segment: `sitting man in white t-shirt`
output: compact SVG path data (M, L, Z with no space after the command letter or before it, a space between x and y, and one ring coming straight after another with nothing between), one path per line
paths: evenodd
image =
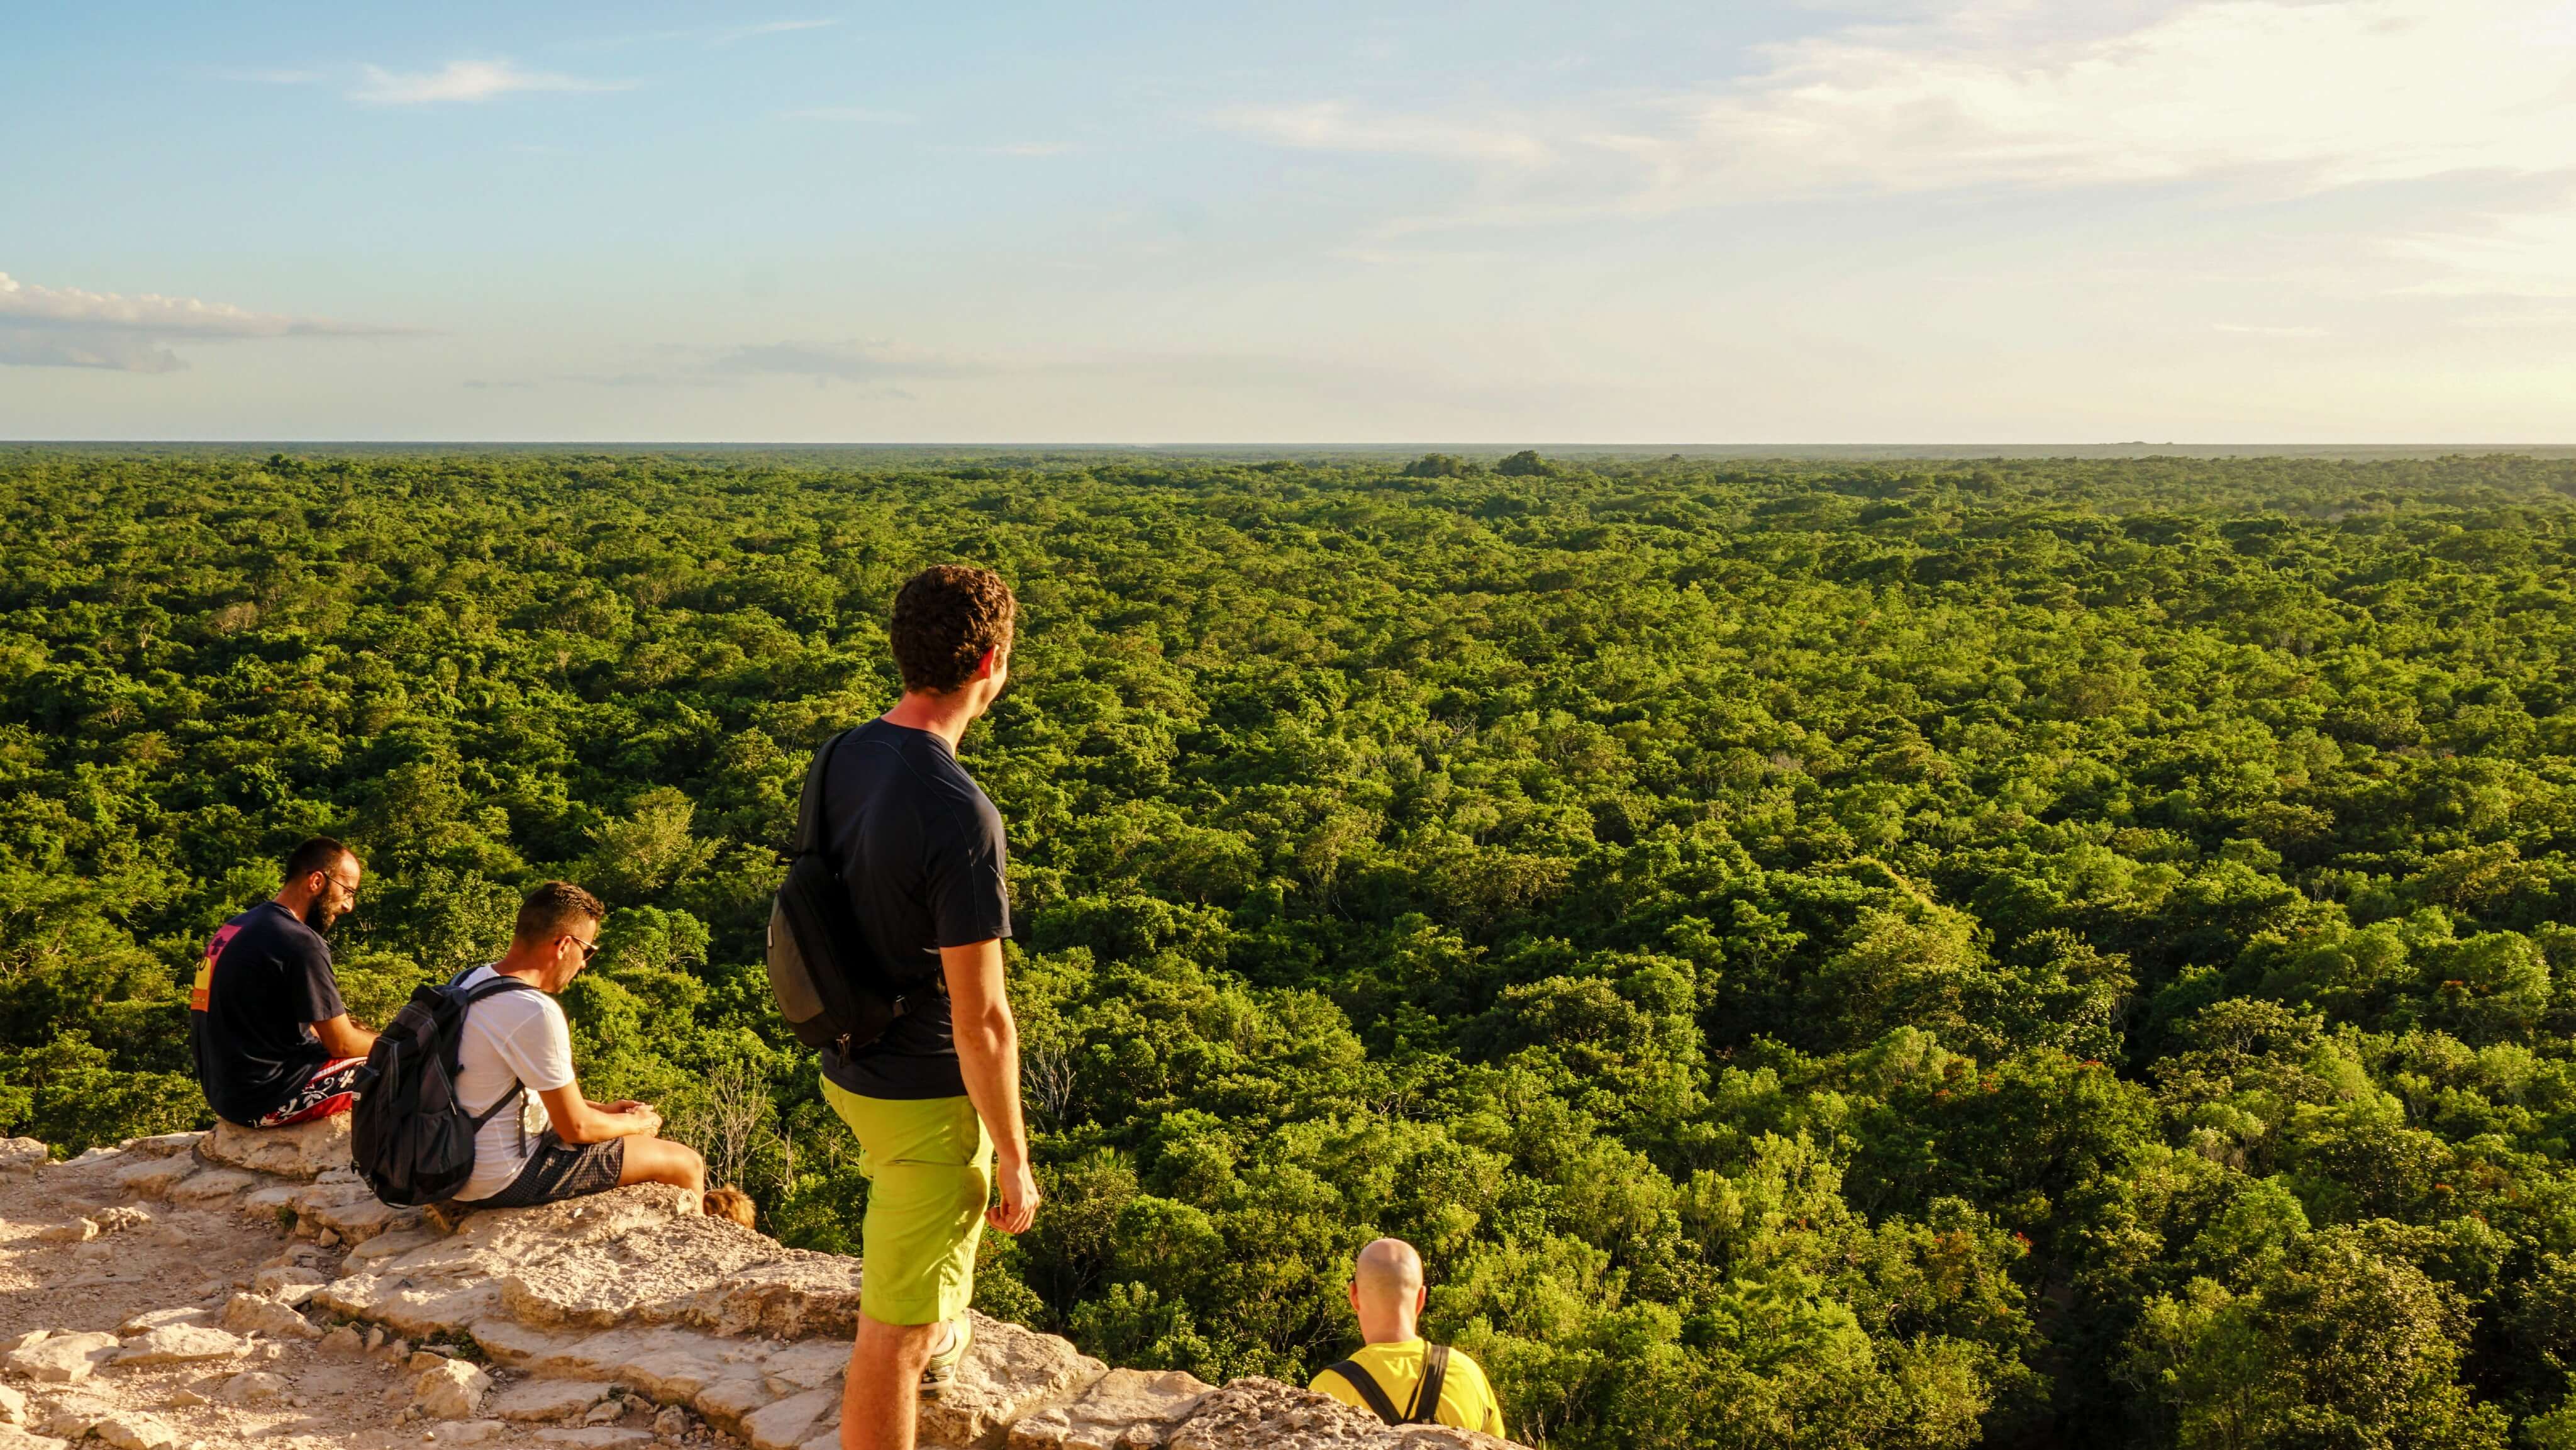
M458 1104L473 1115L492 1114L476 1136L474 1171L453 1200L453 1210L530 1206L593 1194L624 1185L659 1181L704 1194L705 1168L701 1156L687 1145L657 1137L662 1119L652 1107L634 1100L605 1104L589 1101L578 1090L566 1017L554 999L588 964L605 908L596 896L568 882L547 882L530 892L518 914L510 947L501 959L460 979L467 988L506 975L538 990L498 992L470 1006L461 1032ZM515 1112L503 1103L512 1094L524 1094Z

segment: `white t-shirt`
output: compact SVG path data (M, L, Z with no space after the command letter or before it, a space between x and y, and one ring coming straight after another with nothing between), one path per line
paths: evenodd
M551 1125L538 1095L576 1082L567 1021L559 1005L542 991L512 991L497 993L469 1007L461 1032L456 1092L461 1107L476 1116L490 1110L520 1084L527 1090L520 1112L498 1111L477 1133L473 1173L454 1197L466 1203L490 1196L510 1184L524 1168L539 1135ZM495 979L496 973L487 965L466 975L459 985L470 988Z

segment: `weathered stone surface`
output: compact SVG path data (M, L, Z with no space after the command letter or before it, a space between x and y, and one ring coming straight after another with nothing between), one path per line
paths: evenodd
M741 1418L740 1434L756 1450L793 1450L813 1437L819 1427L837 1422L841 1391L836 1388L807 1391L770 1403Z
M353 1326L343 1325L325 1332L317 1346L322 1353L336 1357L353 1358L364 1353L364 1340Z
M669 1405L661 1408L654 1418L652 1428L657 1438L676 1439L686 1435L696 1428L694 1418L688 1411L677 1405Z
M258 1293L272 1297L282 1297L281 1290L304 1287L318 1287L327 1282L325 1276L316 1270L300 1264L284 1264L265 1267L257 1271L253 1279L253 1289Z
M171 1450L181 1439L174 1428L154 1415L138 1410L119 1410L102 1417L90 1432L117 1450Z
M586 1251L557 1253L515 1269L502 1281L503 1307L523 1322L544 1326L605 1327L638 1320L668 1321L680 1318L689 1304L711 1289L720 1293L730 1278L779 1254L777 1243L727 1222L699 1217L638 1224L609 1242L584 1245Z
M494 1362L517 1368L532 1368L578 1342L579 1336L529 1328L508 1319L495 1316L471 1321L467 1332Z
M258 1294L236 1292L225 1305L222 1316L223 1327L244 1334L260 1333L278 1338L317 1339L322 1331L291 1306Z
M83 1243L100 1236L100 1225L92 1219L84 1216L73 1218L62 1223L48 1225L38 1230L35 1236L38 1240L53 1243Z
M115 1205L101 1211L94 1216L102 1234L112 1234L149 1226L155 1221L154 1215L148 1210L136 1205Z
M165 1325L184 1324L201 1324L210 1317L210 1311L200 1306L182 1306L142 1312L128 1318L118 1326L117 1333L122 1337L131 1337Z
M233 1359L250 1352L250 1342L223 1330L198 1325L168 1324L151 1328L129 1341L114 1359L117 1365L140 1365Z
M646 1430L603 1426L546 1429L538 1432L534 1438L541 1444L570 1447L580 1450L627 1450L651 1443L655 1436Z
M8 1354L1 1364L27 1378L46 1383L76 1383L86 1378L120 1348L116 1335L101 1333L52 1334Z
M51 1336L51 1330L39 1328L21 1332L17 1335L4 1339L0 1339L0 1355L5 1355L42 1341Z
M121 1190L131 1195L159 1198L167 1196L173 1186L199 1169L193 1158L185 1156L169 1157L144 1157L127 1162L111 1170L111 1178Z
M350 1167L350 1115L338 1114L310 1123L270 1129L254 1129L223 1121L195 1145L195 1154L208 1163L281 1177L310 1181L331 1170Z
M1399 1445L1397 1433L1368 1414L1348 1407L1327 1396L1260 1376L1235 1380L1206 1396L1166 1443L1174 1450L1336 1450L1340 1447L1376 1447Z
M784 1338L815 1336L849 1338L856 1330L863 1265L855 1258L784 1248L763 1237L770 1260L748 1266L696 1295L678 1309L679 1317L722 1334L759 1334Z
M505 1420L533 1422L561 1422L576 1419L609 1397L611 1386L607 1381L548 1379L531 1379L502 1392L487 1408L488 1412Z
M741 1359L757 1352L693 1331L669 1325L601 1331L555 1354L538 1366L542 1372L622 1381L661 1401L688 1401L710 1385L744 1372Z
M1112 1369L1074 1400L1027 1416L1010 1426L1006 1442L1010 1450L1133 1450L1165 1446L1175 1428L1215 1388L1187 1373Z
M226 1379L219 1392L220 1397L228 1402L239 1404L257 1404L271 1402L284 1397L287 1392L287 1384L279 1375L263 1371L246 1371Z
M136 1157L165 1158L184 1153L193 1148L205 1135L200 1132L188 1131L127 1140L119 1145L120 1151Z
M0 1424L0 1450L69 1450L69 1442L60 1438L34 1433L16 1426Z
M17 1425L25 1423L28 1412L28 1402L24 1393L11 1386L0 1385L0 1424Z
M372 1273L347 1276L324 1287L308 1301L333 1313L372 1321L404 1335L425 1336L462 1328L495 1314L499 1307L498 1285L468 1278L462 1283L439 1276L413 1277Z
M341 1240L355 1244L393 1230L416 1228L422 1219L418 1209L396 1209L381 1202L363 1184L354 1180L334 1181L328 1174L311 1187L295 1194L290 1201L298 1215L300 1225L316 1234L334 1234Z
M840 1383L849 1361L851 1350L849 1342L837 1338L807 1340L789 1344L767 1355L761 1365L763 1376L772 1389L783 1395Z
M737 1377L718 1380L691 1397L691 1404L719 1429L738 1434L743 1418L771 1403L789 1397L770 1389L759 1377Z
M476 1418L484 1396L492 1387L490 1376L472 1364L461 1360L442 1360L437 1366L422 1370L414 1383L413 1403L431 1418L458 1420Z
M409 1229L389 1232L364 1240L349 1251L347 1259L351 1265L369 1265L385 1258L406 1253L433 1243L439 1236L425 1229Z
M1069 1341L976 1313L972 1315L973 1340L949 1390L937 1400L923 1400L919 1421L921 1437L929 1443L962 1447L997 1444L1009 1424L1040 1408L1070 1399L1099 1379L1107 1369L1101 1362L1079 1353Z
M449 1422L434 1427L430 1434L436 1443L444 1445L466 1445L483 1444L504 1438L509 1432L509 1426L500 1421L487 1419Z
M49 1150L41 1141L32 1138L8 1137L0 1139L0 1173L29 1172L49 1162Z
M60 1394L32 1409L29 1418L29 1428L68 1440L78 1440L88 1435L98 1420L116 1408L110 1401L84 1392Z
M251 1174L228 1168L204 1168L175 1182L166 1193L171 1202L200 1206L213 1206L225 1202L237 1194L260 1186L262 1180Z

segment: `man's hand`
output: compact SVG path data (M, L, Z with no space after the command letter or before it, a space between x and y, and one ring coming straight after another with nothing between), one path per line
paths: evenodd
M1042 1197L1028 1164L1023 1160L1005 1164L997 1163L996 1174L999 1202L987 1209L986 1222L999 1231L1015 1235L1029 1228Z

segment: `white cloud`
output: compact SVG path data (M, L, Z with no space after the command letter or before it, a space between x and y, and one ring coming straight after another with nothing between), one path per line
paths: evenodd
M1296 149L1426 156L1538 166L1554 158L1551 146L1517 124L1461 122L1421 116L1363 114L1347 102L1330 101L1289 107L1239 109L1219 114L1218 122Z
M2436 295L2576 298L2576 210L2564 206L2554 211L2488 217L2461 227L2395 239L2387 249L2398 258L2427 265L2435 275L2408 290Z
M164 343L311 336L397 336L403 331L326 319L254 312L233 305L155 294L116 294L29 284L0 272L0 365L87 367L150 373L176 371L185 365Z
M2304 339L2322 338L2330 335L2327 329L2310 326L2293 326L2220 323L2213 325L2213 330L2221 333L2262 337Z
M371 65L362 67L363 83L350 93L352 99L375 105L414 105L444 102L477 102L513 92L600 92L631 88L632 82L595 80L556 73L525 71L506 59L453 61L436 72L398 73Z

